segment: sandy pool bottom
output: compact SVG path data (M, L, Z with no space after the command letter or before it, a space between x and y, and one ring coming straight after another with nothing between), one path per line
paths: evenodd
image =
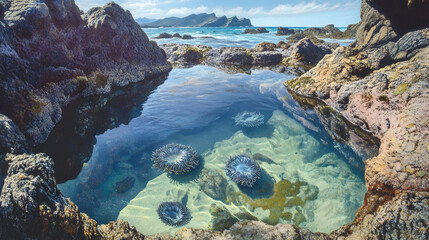
M171 177L165 173L149 181L145 188L121 210L118 219L126 220L144 234L168 233L173 234L183 227L173 227L162 223L157 213L158 206L164 201L176 201L184 203L190 210L192 218L185 226L211 230L220 230L241 219L258 219L270 224L283 223L292 223L314 231L328 233L346 223L352 221L357 210L361 205L364 197L365 187L363 180L354 173L339 155L309 134L301 124L276 109L266 124L272 127L272 134L268 137L250 137L241 129L228 139L216 143L213 148L202 154L204 168L195 179L183 181ZM263 176L253 188L240 188L225 175L225 165L230 156L244 153L257 160L262 169Z

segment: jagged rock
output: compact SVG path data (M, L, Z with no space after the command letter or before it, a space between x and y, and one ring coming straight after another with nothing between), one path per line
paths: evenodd
M418 192L408 191L397 196L383 205L375 207L374 212L365 214L362 219L351 224L348 224L331 233L330 237L334 239L427 239L429 236L428 232L429 216L429 206L427 202L429 199L429 194L426 192Z
M12 120L7 117L7 116L0 114L0 155L7 153L16 153L23 152L27 148L25 136L22 133Z
M128 11L123 10L120 6L112 2L101 8L94 8L90 10L81 17L80 12L74 2L69 0L45 1L27 0L29 1L9 1L1 4L4 17L0 21L0 67L0 77L7 80L0 82L0 111L14 121L27 139L30 147L45 141L49 133L61 117L61 110L70 102L80 96L110 91L110 86L123 85L162 73L168 72L171 68L156 43L150 41Z
M269 33L268 29L267 31L266 28L262 27L259 27L255 29L246 29L241 33L244 34L254 34Z
M298 31L294 34L288 37L287 40L289 44L296 43L301 40L305 38L310 38L313 43L316 44L323 44L326 42L320 39L319 39L312 34L311 33L307 33L303 31L299 30L301 31Z
M275 46L278 48L282 48L280 49L286 50L291 47L291 45L287 43L286 43L283 41L279 41L277 45Z
M326 54L330 54L331 50L327 47L315 45L309 38L304 38L288 49L291 53L290 52L290 57L285 60L287 64L296 65L302 64L305 65L314 65L318 63Z
M174 37L181 38L181 35L178 33L176 33L172 35Z
M102 237L102 239L109 240L141 240L145 239L143 234L139 233L134 226L129 225L129 223L120 219L118 221L107 223L109 224L104 224L98 227Z
M268 42L262 42L258 44L257 44L254 49L256 52L273 51L277 48L276 44Z
M296 33L297 31L298 30L291 29L284 27L278 27L276 35L280 36L287 35L292 35Z

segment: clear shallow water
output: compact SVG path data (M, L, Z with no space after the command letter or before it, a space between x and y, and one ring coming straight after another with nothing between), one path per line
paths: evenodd
M194 45L204 45L217 48L220 47L239 47L252 48L261 42L270 42L277 43L280 41L286 41L286 36L276 36L277 27L266 27L269 33L259 34L241 34L247 27L226 27L222 28L145 28L143 29L150 38L159 44L174 43L178 43ZM186 34L193 36L195 39L187 40L183 40L178 38L164 39L153 39L160 34L166 32L171 34L178 33L181 35ZM336 42L343 46L349 45L350 43L354 42L354 39L337 40L333 39L323 39L328 42ZM302 30L307 28L292 28ZM343 32L346 28L340 28Z
M72 150L63 154L62 164L56 157L56 168L63 169L61 175L67 175L67 169L74 169L72 159L82 168L77 177L59 185L62 192L78 205L81 210L102 224L119 218L127 220L145 234L164 233L173 233L181 228L167 226L161 222L157 215L156 210L160 203L166 201L183 201L191 211L192 219L186 226L208 229L223 227L212 223L219 219L217 208L243 218L256 218L271 224L282 223L294 223L314 231L329 232L350 221L362 203L365 190L362 171L351 166L349 157L344 158L337 149L341 146L343 151L348 147L333 141L325 130L321 115L310 109L304 110L287 92L282 83L295 76L254 69L251 75L241 74L228 74L211 67L197 66L189 69L173 69L164 83L151 84L154 90L133 86L112 93L113 98L96 97L82 100L65 111L65 117L52 134L45 149L62 149L59 145ZM192 146L200 155L200 166L190 173L182 176L171 176L151 168L151 152L167 143L178 143ZM262 179L251 189L239 187L225 176L224 168L229 156L245 153L255 158L262 168ZM265 115L265 125L254 129L243 129L236 126L233 117L243 111L256 111ZM76 119L68 116L82 116Z

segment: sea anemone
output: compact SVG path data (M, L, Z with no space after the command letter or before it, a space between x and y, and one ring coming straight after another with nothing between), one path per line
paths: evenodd
M168 144L156 150L152 154L152 161L154 162L153 167L175 174L182 174L188 172L193 169L198 165L198 156L197 152L192 149L191 147L179 144Z
M232 118L235 120L236 126L251 127L257 127L262 125L263 123L264 125L264 115L260 113L254 112L249 112L245 111L238 114L234 117Z
M158 215L163 223L164 223L171 226L182 226L188 223L192 217L191 217L189 209L181 203L179 202L164 202L159 205L159 206L157 210Z
M245 155L238 155L230 158L226 166L226 175L233 181L243 186L252 187L255 182L260 178L261 174L261 170L257 162L253 160L249 157Z

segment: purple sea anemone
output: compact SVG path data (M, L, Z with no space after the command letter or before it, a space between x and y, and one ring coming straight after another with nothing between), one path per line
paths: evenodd
M243 186L252 187L255 182L259 179L261 175L261 171L259 166L257 162L253 160L249 157L245 155L238 155L230 158L226 166L226 175L233 181Z
M181 203L179 202L164 202L159 205L159 206L157 210L158 215L163 223L164 223L171 226L182 226L188 223L192 217L191 217L189 209Z
M249 112L245 111L238 114L234 117L232 118L235 120L236 126L240 126L252 128L250 127L258 127L264 124L264 115L260 113L254 112Z
M183 174L195 168L198 164L198 156L197 152L192 149L191 147L179 144L168 144L154 151L152 154L153 167L175 174Z

